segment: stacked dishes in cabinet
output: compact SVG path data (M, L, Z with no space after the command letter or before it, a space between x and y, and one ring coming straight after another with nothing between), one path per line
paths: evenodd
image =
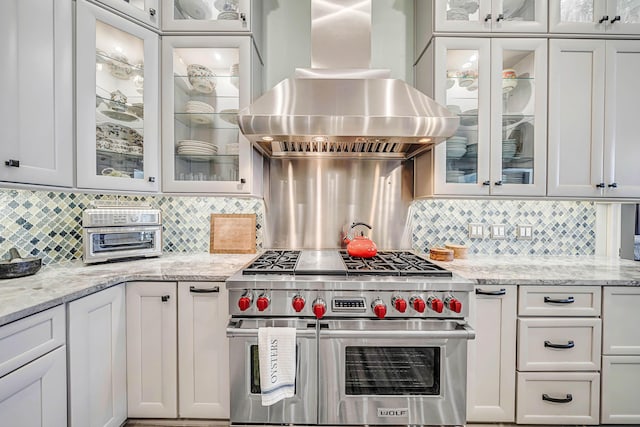
M601 289L597 286L519 286L518 312L516 420L518 424L599 424L600 394L601 303Z
M236 116L239 104L238 75L238 48L179 48L174 50L174 119L175 179L181 181L201 180L208 181L237 181L239 173L239 153L238 149L239 133Z
M142 46L131 46L130 52L139 52L139 58L130 58L119 50L108 52L100 48L112 45L121 37L128 37L98 21L97 26L96 71L96 174L110 176L140 179L144 178L143 165L144 125L143 84L144 76L144 68L142 60Z
M446 176L447 182L460 182L464 179L465 171L456 168L456 162L466 154L467 150L467 138L462 136L451 136L446 143L446 152L447 162L451 164L447 168Z

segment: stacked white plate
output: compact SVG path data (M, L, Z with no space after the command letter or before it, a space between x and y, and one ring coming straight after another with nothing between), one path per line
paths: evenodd
M468 139L462 136L452 136L447 140L446 145L446 157L449 159L458 159L462 157L466 153L467 149L467 145Z
M213 120L212 114L214 114L215 110L212 106L204 102L191 100L186 103L185 111L190 114L190 119L193 124L203 125L211 123Z
M183 155L198 156L211 156L217 154L218 150L218 146L216 143L204 141L192 140L181 140L177 142L176 148L177 154Z

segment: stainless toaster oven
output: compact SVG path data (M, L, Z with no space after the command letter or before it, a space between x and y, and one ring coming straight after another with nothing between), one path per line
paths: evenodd
M126 205L108 202L95 202L91 207L83 211L82 221L83 235L83 262L88 263L94 263L129 258L161 256L162 252L162 218L161 211L146 204L130 204Z

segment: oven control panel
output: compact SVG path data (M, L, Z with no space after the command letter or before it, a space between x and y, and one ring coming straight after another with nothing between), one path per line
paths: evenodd
M363 313L367 311L367 307L365 302L365 298L361 297L334 297L332 300L332 312L350 312Z
M255 289L230 289L229 294L229 311L232 316L290 316L323 318L327 317L342 318L464 318L468 316L470 292L464 291L337 291L315 290L277 290Z

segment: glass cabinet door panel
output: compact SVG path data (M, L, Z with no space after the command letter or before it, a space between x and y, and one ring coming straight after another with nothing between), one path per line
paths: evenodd
M120 11L130 17L146 23L154 27L158 28L160 11L159 4L159 0L96 0L99 2L107 5Z
M236 115L240 106L239 87L239 48L177 48L173 50L174 108L174 150L175 156L174 181L239 181L239 130Z
M544 148L546 137L546 96L545 76L546 72L546 42L538 39L524 40L494 40L494 54L492 114L492 174L493 182L492 193L497 194L512 191L508 194L521 194L522 187L531 186L530 190L522 191L537 191L541 185L544 191L545 174L539 174L546 161L546 152ZM518 190L503 190L518 185Z
M152 191L157 190L158 156L158 36L149 30L85 1L78 0L77 9L76 67L77 163L78 187Z
M493 31L504 32L518 31L525 32L547 32L547 23L548 5L547 0L494 0L494 9L492 13L493 20Z
M447 0L434 2L435 6L435 23L436 31L491 31L491 0Z
M568 23L589 23L594 22L595 11L594 8L594 0L560 0L560 16L561 22Z
M460 125L455 135L446 140L446 183L478 183L478 122L479 90L478 86L479 78L478 66L479 56L479 50L448 50L446 60L446 85L446 106L452 112L460 115Z
M614 16L620 16L621 23L629 23L640 24L640 1L636 0L618 0L615 2L616 10Z
M603 32L608 29L609 23L608 0L604 1L600 0L549 0L549 7L550 31L554 32L598 33Z
M95 174L101 176L110 176L128 179L144 179L144 164L143 159L145 143L144 134L144 43L142 39L98 20L96 24L96 49L95 53L96 63L96 165Z
M251 0L162 0L164 9L163 29L168 30L200 31L205 30L234 31L249 31L249 21L251 4Z

